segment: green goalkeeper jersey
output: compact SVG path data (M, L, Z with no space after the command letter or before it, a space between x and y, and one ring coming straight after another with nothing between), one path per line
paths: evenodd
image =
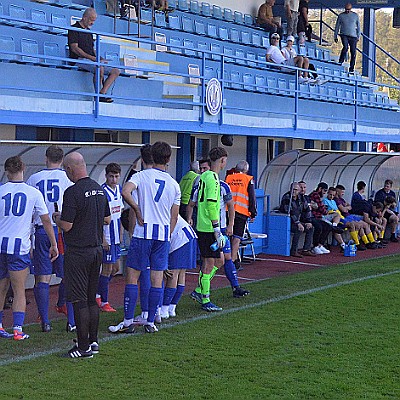
M199 232L214 232L211 220L220 220L220 183L218 175L214 172L210 170L200 175L199 187L197 203L198 212L197 213L197 225L196 227Z

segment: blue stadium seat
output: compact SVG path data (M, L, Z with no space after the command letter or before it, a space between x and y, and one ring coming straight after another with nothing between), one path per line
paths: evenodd
M257 56L257 60L262 62L260 63L259 64L259 68L261 67L265 67L264 62L265 64L266 60L265 54L258 53Z
M191 12L195 14L199 14L200 13L200 9L199 4L197 0L190 0L189 7L190 12Z
M228 62L235 62L234 58L233 57L235 54L235 52L233 48L231 47L224 46L223 51L225 57L225 61Z
M354 91L350 89L345 89L345 102L349 104L353 104L354 100Z
M344 103L345 99L345 95L344 90L343 88L338 88L340 87L336 88L336 93L338 98L338 102Z
M106 6L106 2L101 0L93 0L93 6L95 9L97 13L97 14L102 15L106 14L107 11ZM53 0L56 1L58 0Z
M218 35L219 39L226 41L230 40L229 39L228 33L228 29L224 26L220 26L218 30Z
M197 52L195 50L195 45L193 41L189 39L183 39L183 45L185 48L184 50L184 54L188 56L192 56L196 57L197 56Z
M217 26L213 24L208 23L207 26L207 35L214 38L217 38Z
M186 16L182 16L181 19L182 23L182 27L183 31L190 33L194 32L193 31L193 21L191 17Z
M120 65L120 58L118 53L109 51L106 51L105 54L105 59L112 65L116 66Z
M59 5L57 6L68 8L72 6L72 1L70 0L56 0L56 5Z
M310 59L311 58L315 59L316 57L316 52L314 47L307 47L307 55Z
M231 22L235 21L234 20L234 18L232 10L229 8L224 8L223 13L223 17L226 21Z
M255 33L253 32L251 36L251 40L253 45L259 47L261 46L261 35L259 33Z
M257 66L256 59L256 54L253 52L247 52L246 56L247 62L248 65L252 67L256 67Z
M290 96L294 96L296 91L296 83L294 79L290 79L288 83L289 90L289 94Z
M283 78L278 78L277 82L278 84L278 92L283 95L288 95L289 92L287 84L287 80Z
M152 15L152 9L148 8L141 8L141 12L140 19L141 23L151 23L152 21L153 16Z
M194 29L196 34L201 35L206 35L205 26L203 22L198 20L194 20Z
M270 46L269 37L264 35L262 35L261 38L261 46L264 48L268 48Z
M245 58L245 54L243 50L241 49L236 49L235 53L236 59L236 63L243 65L247 64L246 63Z
M244 24L244 18L242 13L238 11L234 11L234 22L238 24Z
M155 25L159 27L166 27L167 23L166 25L165 15L164 12L160 11L155 11Z
M240 43L239 31L237 29L233 28L231 28L230 31L230 39L231 41L236 43Z
M309 85L310 97L314 99L318 99L320 98L319 91L319 85Z
M212 7L212 16L217 19L223 19L222 10L220 6L214 5Z
M316 48L316 59L323 60L323 53L321 48Z
M267 89L266 86L266 81L264 76L260 75L256 75L255 78L255 83L256 85L255 90L262 93L265 93Z
M54 26L55 25L62 27L67 27L70 25L68 24L67 23L67 19L65 15L57 14L53 14L52 12L51 17L51 22ZM58 28L52 28L52 32L58 34L67 34L67 30Z
M210 47L208 43L204 42L198 42L197 47L199 51L198 52L198 56L201 57L203 56L203 52L205 51L209 51L210 49ZM210 54L209 53L205 53L205 58L210 58Z
M44 50L44 55L46 56L59 57L64 57L61 54L59 46L57 43L48 42L44 42L43 46ZM48 65L55 66L60 66L63 64L61 60L57 60L51 59L45 57L44 59L44 63Z
M322 49L322 56L324 61L328 61L329 63L331 60L331 54L329 49Z
M176 9L177 7L177 1L175 0L169 0L168 3L169 8Z
M201 13L202 15L207 17L211 16L211 7L209 3L203 2L201 4Z
M205 67L204 76L206 80L209 80L213 78L217 78L217 74L212 67L208 66Z
M170 29L180 30L181 28L181 20L179 15L175 14L170 14L169 16L169 20L168 25Z
M268 76L267 79L268 92L274 94L278 93L277 82L277 78L272 76Z
M221 56L220 55L222 51L221 46L220 44L212 42L211 45L211 58L214 60L221 60Z
M336 88L331 86L328 87L327 99L330 101L337 102L337 95ZM304 84L303 86L305 86Z
M250 33L247 31L241 31L241 43L244 44L249 45L251 43L250 38Z
M47 19L46 14L43 10L32 9L31 12L31 18L32 22L39 23L47 23ZM31 28L36 30L43 31L47 31L48 27L44 25L31 24Z
M244 24L249 26L253 26L254 25L254 21L253 16L248 14L244 14Z
M169 41L170 45L171 45L170 50L170 52L177 53L177 54L181 54L181 52L182 52L180 48L172 47L173 46L181 46L181 42L180 38L175 37L171 37Z
M4 15L4 11L2 3L0 3L0 15ZM4 18L0 18L0 22L1 24L5 23L5 19Z
M188 11L189 10L188 1L186 0L178 0L177 8L180 10L184 11Z
M332 70L334 76L329 79L331 79L335 81L340 82L342 81L341 72L341 70L337 68L335 68L334 70L333 68L333 72Z
M242 77L240 72L238 71L232 71L230 72L231 88L234 89L242 89L243 85L242 84Z
M5 54L8 52L16 52L15 41L14 43L14 38L10 36L0 36L0 59L3 61L13 61L17 60L17 56L12 54Z
M26 13L26 9L21 6L13 4L9 4L9 16L13 18L22 19L26 20L25 19L27 18ZM18 26L23 27L29 26L29 24L24 22L18 21L9 21L10 24L14 26Z
M38 55L39 53L38 41L32 39L22 38L21 41L21 52L26 54L33 55ZM32 63L39 63L39 57L35 57L27 56L24 55L20 57L23 62Z
M300 91L299 96L303 98L309 98L311 97L310 90L310 85L308 84L301 84L299 85L299 89Z
M255 86L254 77L252 74L248 73L244 73L243 76L243 89L247 91L253 91L255 90Z

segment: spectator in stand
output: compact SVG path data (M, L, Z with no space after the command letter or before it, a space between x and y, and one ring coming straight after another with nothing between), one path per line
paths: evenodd
M248 218L252 223L257 214L257 209L254 180L253 176L248 175L249 165L246 160L240 160L236 166L236 173L226 176L226 182L231 190L234 203L235 217L233 228L232 245L232 258L238 270L240 266L237 259L240 242L244 235Z
M266 61L274 63L283 66L289 66L301 68L308 69L309 65L308 58L307 61L305 62L303 57L297 55L292 58L286 59L279 48L279 44L280 36L276 33L271 34L271 46L267 50L266 57ZM308 72L305 72L306 76L302 76L302 72L298 70L299 78L299 83L308 83ZM293 43L294 39L292 35L287 38Z
M304 44L306 40L306 35L308 41L311 42L311 34L312 30L311 26L308 21L308 6L309 0L300 0L299 7L299 14L298 18L297 31L299 39L299 44L302 45Z
M182 218L186 219L186 212L187 206L189 202L194 180L199 176L200 169L199 168L199 161L194 161L190 163L190 170L184 175L179 183L180 188L181 192L181 203L179 213L182 217Z
M352 12L352 4L348 2L345 6L345 11L338 16L335 28L334 35L334 40L337 44L338 40L338 33L341 38L343 48L342 48L339 59L339 63L342 64L344 61L350 45L350 65L349 72L354 74L354 69L356 58L356 49L357 43L360 37L361 32L359 19L358 14Z
M387 178L384 183L384 187L377 191L374 198L375 202L381 202L385 207L385 213L384 217L387 219L387 223L390 227L391 231L390 241L396 243L399 241L396 237L396 231L399 220L397 213L395 212L396 202L396 197L395 193L392 189L393 181ZM388 202L385 201L388 199ZM389 200L388 198L392 198Z
M287 34L288 36L297 34L297 27L299 12L298 13L299 7L299 0L285 0L284 2L284 6L287 18Z
M82 31L68 31L68 42L70 58L78 60L88 60L94 62L97 60L94 45L93 35L89 32L97 18L97 12L92 8L87 8L84 13L82 19L74 24L72 27L82 29ZM100 82L101 86L99 94L104 95L98 99L100 102L111 103L114 99L104 96L108 90L120 74L120 70L117 68L112 68L101 66L100 69ZM94 84L96 88L96 74L97 68L95 64L87 64L79 63L80 68L90 72L94 73ZM106 64L107 60L100 58L101 62ZM107 79L104 80L104 74L108 75Z
M313 224L314 228L314 235L313 239L314 243L314 248L313 250L315 254L328 254L331 252L323 246L324 245L331 230L337 233L342 233L343 230L334 225L330 225L328 221L327 221L322 218L328 214L326 207L322 202L323 196L328 192L328 185L324 182L320 182L315 191L310 194L310 202L313 216L314 216Z
M312 216L310 208L304 197L300 195L300 187L299 183L295 182L291 184L290 191L284 194L281 200L280 211L285 214L290 214L291 222L291 231L293 234L290 252L290 256L301 258L304 256L316 256L311 251L314 229L312 223ZM304 231L305 237L303 249L300 253L298 247L300 236Z
M357 191L352 195L351 204L352 210L354 214L361 215L362 215L363 210L369 207L365 204L369 202L366 200L364 195L366 184L364 181L360 181L358 182L357 183ZM361 210L361 214L360 213Z
M345 187L342 185L336 185L336 193L335 200L337 207L344 219L341 221L344 225L349 231L350 236L354 242L357 246L358 250L363 251L367 249L364 243L359 241L359 237L366 238L365 234L370 232L369 225L365 222L364 222L362 217L358 215L350 214L352 208L350 204L345 201L344 197L345 191ZM368 244L368 238L367 241Z
M275 3L275 0L266 0L264 4L261 5L258 11L257 24L266 31L270 33L270 38L273 33L277 33L281 38L283 33L282 27L280 21L278 21L279 17L273 17L273 7Z

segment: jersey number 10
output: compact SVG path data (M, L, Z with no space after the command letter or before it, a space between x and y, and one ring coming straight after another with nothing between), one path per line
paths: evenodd
M4 216L10 216L10 210L14 216L19 216L23 215L26 209L27 199L27 197L25 193L18 192L14 194L13 199L11 193L9 193L2 197L2 198L5 202Z

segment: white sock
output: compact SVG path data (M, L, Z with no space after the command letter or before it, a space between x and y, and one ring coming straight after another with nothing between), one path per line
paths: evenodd
M169 306L167 305L162 305L161 310L161 315L165 315L168 314Z
M107 304L109 303L107 302L101 302L101 307L102 307Z
M168 310L174 312L176 311L176 304L171 304L170 303L169 308Z
M123 323L125 327L126 327L130 325L133 323L133 319L124 319Z
M141 315L142 318L147 320L148 316L148 312L146 311L144 312L142 312Z

